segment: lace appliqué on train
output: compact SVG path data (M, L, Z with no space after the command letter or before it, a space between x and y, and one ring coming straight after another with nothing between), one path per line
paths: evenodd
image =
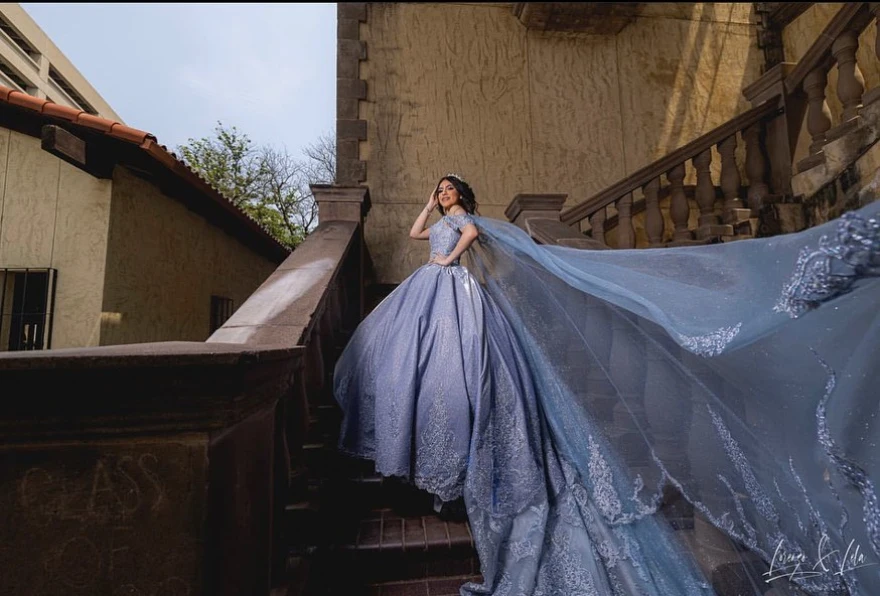
M698 336L691 336L679 335L679 339L683 347L700 356L710 357L720 355L727 346L737 335L741 331L742 324L741 322L732 327L722 327L711 333Z
M880 221L874 218L867 219L851 212L840 217L835 236L822 235L815 249L803 248L796 262L794 272L788 284L784 286L780 299L774 307L774 311L786 313L795 318L817 307L822 303L848 291L860 277L880 273Z

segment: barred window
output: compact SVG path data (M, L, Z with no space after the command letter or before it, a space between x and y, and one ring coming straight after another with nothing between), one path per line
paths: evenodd
M219 296L211 296L211 327L210 332L213 333L218 329L229 319L233 312L233 303L232 299Z
M51 345L51 338L57 269L23 269L7 268L0 270L0 350L15 351L49 349Z

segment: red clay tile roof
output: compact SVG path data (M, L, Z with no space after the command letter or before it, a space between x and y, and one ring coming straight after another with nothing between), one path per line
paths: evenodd
M111 137L135 144L148 153L158 162L214 201L219 203L251 224L248 226L263 234L285 252L290 251L256 220L240 208L236 206L218 190L211 185L163 145L159 145L155 136L147 132L127 126L115 121L89 114L85 112L26 94L0 85L0 102L28 109L49 117L66 120L77 125L86 127Z

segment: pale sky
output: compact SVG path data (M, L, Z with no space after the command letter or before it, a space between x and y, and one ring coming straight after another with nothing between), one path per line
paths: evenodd
M336 4L95 4L87 3L61 4L24 3L20 4L127 125L154 133L160 142L173 150L190 138L209 136L218 120L247 134L256 144L287 148L295 157L308 144L335 126L336 63Z

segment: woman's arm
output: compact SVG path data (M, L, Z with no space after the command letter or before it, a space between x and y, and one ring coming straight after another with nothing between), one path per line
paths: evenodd
M430 233L429 229L425 229L425 225L430 214L434 209L438 202L437 192L435 189L430 196L428 202L414 222L409 234L411 238L425 240L429 239Z

